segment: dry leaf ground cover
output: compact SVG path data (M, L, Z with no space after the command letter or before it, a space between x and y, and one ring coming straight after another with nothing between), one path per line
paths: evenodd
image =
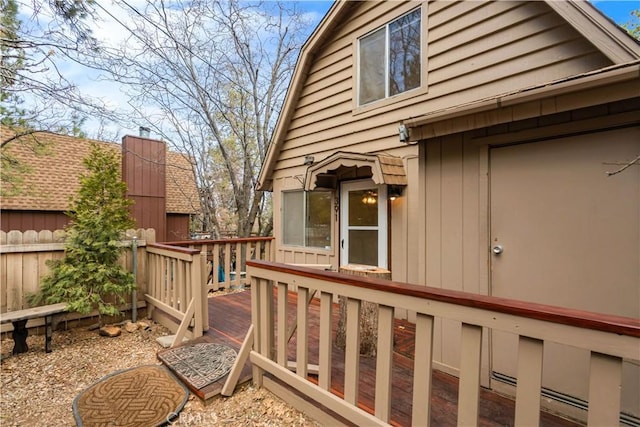
M168 334L167 330L160 325L150 322L149 328L129 333L123 330L119 337L109 338L99 336L97 331L89 331L86 326L53 332L53 352L48 354L44 350L44 336L28 336L29 353L12 356L13 341L5 336L1 343L0 426L75 426L72 408L73 399L82 391L103 377L115 371L142 365L159 364L155 353L162 348L156 342L157 337ZM184 426L295 426L319 425L267 391L246 384L237 388L232 398L218 397L205 406L199 398L192 396L173 425Z

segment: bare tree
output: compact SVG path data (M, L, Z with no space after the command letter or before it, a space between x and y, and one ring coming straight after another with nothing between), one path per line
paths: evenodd
M0 51L2 55L0 61L0 118L2 125L11 130L3 135L1 147L27 134L44 130L72 133L87 115L108 117L112 115L102 102L82 94L77 87L65 74L60 67L64 60L76 60L86 52L99 51L98 42L92 37L91 26L95 19L92 0L63 0L37 1L1 0Z
M197 1L148 2L144 10L136 9L125 1L119 3L129 9L132 19L124 24L131 34L123 46L100 52L93 65L107 71L113 79L126 86L139 121L144 120L151 129L179 150L186 151L193 161L193 170L200 189L203 229L219 236L229 231L239 236L246 236L253 232L270 233L268 200L265 194L255 191L256 179L302 43L306 38L309 24L295 9L295 3L248 4L235 1Z

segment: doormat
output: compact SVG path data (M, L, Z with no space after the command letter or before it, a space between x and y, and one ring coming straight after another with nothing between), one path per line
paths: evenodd
M115 372L103 378L79 394L73 401L73 411L77 426L91 427L98 426L158 426L166 424L182 410L188 399L189 393L188 389L176 379L172 373L162 366L158 365L136 367Z
M199 344L185 345L169 349L158 353L158 357L170 369L186 382L192 385L195 389L199 390L223 377L228 374L235 361L237 354L235 350L225 345L210 343L197 343Z

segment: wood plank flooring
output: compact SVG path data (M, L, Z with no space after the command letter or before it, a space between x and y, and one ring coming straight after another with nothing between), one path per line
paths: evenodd
M216 342L228 345L239 350L251 323L251 293L246 291L208 299L210 328L198 342ZM411 425L413 350L415 327L411 322L397 320L394 329L394 340L395 346L393 375L391 424L401 426ZM458 384L457 378L434 370L431 403L431 426L455 426L457 422L457 406ZM510 399L484 389L481 391L480 414L480 426L512 426L514 422L514 402ZM359 406L368 411L373 412L375 387L375 358L361 356L360 363ZM319 302L316 298L310 305L309 322L309 363L318 365L318 344ZM344 389L344 352L334 346L332 357L333 368L331 391L342 397ZM580 425L542 411L540 425L547 427L575 426ZM205 400L219 393L224 383L224 379L194 393ZM292 324L295 316L296 293L290 293L288 298L289 310L288 326ZM288 360L295 360L296 344L294 335L288 346ZM251 374L249 362L243 371L241 381L249 381ZM334 311L334 334L337 323L338 310L337 305Z

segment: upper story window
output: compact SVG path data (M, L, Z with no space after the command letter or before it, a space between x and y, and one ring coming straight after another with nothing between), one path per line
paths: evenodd
M420 87L421 83L421 9L418 8L396 19L358 40L358 104L363 105Z

